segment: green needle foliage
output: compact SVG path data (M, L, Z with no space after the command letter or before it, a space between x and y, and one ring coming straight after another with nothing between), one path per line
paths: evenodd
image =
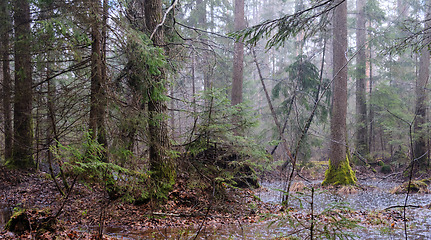
M250 128L256 125L256 121L251 116L252 111L243 104L232 106L228 98L224 89L214 89L201 95L203 99L198 99L194 118L196 122L191 136L189 136L190 141L186 146L186 155L197 171L202 173L215 181L217 186L228 185L236 187L253 187L257 186L257 180L255 169L259 168L258 162L267 162L269 157L263 147L258 145L251 139L247 137L247 133ZM239 130L246 134L239 136L234 133ZM233 121L234 118L241 121ZM199 103L206 103L200 106Z
M332 0L319 0L313 2L312 6L306 9L293 14L289 14L277 19L271 20L267 20L261 23L232 34L237 40L243 40L248 44L254 45L259 41L263 39L268 39L266 46L268 48L283 46L289 38L294 37L300 32L304 33L304 38L308 38L325 29L329 20L329 15L332 9L338 6L338 4L334 4Z
M149 174L136 170L131 170L116 164L102 161L106 149L95 140L91 138L90 134L86 131L81 145L62 145L60 142L56 147L52 147L51 150L58 161L61 162L62 170L68 176L75 177L86 183L101 183L109 195L110 199L124 198L122 199L131 202L148 195L145 188L149 178Z

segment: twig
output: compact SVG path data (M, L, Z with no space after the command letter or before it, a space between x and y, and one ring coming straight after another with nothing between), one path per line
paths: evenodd
M187 217L187 215L183 214L167 213L157 212L153 212L152 215L160 216L164 216L179 217Z
M183 217L187 218L192 217L206 217L217 218L234 219L238 219L241 217L246 216L244 215L226 216L209 215L207 214L195 214L177 213L170 213L156 212L152 212L152 215L158 216L175 217Z
M422 208L422 206L416 205L398 205L394 206L391 206L384 209L384 210L388 210L394 208L404 208L408 207L413 208Z
M105 221L106 212L106 208L110 205L110 201L109 201L105 204L107 205L103 204L102 203L101 210L99 218L99 224L98 235L98 239L103 239L103 232L105 224L104 219Z
M153 31L150 37L150 40L153 39L153 38L155 34L158 29L158 28L162 27L166 20L167 16L171 10L175 7L178 1L179 0L175 0L169 8L168 8L163 17L162 22L157 25Z
M388 178L395 175L395 176L401 174L402 174L402 172L399 172L390 174L389 175L382 178L381 179L381 180L377 182L379 183Z
M209 204L206 212L202 222L194 238L192 239L195 240L196 240L201 231L204 224L208 215L210 210L213 203L215 192L215 180L213 183L213 191L211 200Z
M60 208L57 212L55 216L54 215L54 219L58 218L62 211L68 198L69 197L71 192L72 192L74 186L79 175L76 175L71 186L70 186L69 190L67 194L64 198L64 200Z
M312 190L311 195L311 205L310 203L311 211L311 218L310 235L310 239L313 240L314 228L314 192L315 190L313 186L311 189Z
M298 172L297 171L297 175L301 178L309 183L311 183L313 182L303 176Z
M243 227L239 218L237 218L238 223L241 229L241 234L243 237L244 238L245 238L244 231Z

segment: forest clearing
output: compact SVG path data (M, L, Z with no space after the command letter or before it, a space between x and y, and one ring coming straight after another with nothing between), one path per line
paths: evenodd
M431 1L405 0L41 0L0 0L0 239L431 239L430 151L431 147L429 96L431 36Z

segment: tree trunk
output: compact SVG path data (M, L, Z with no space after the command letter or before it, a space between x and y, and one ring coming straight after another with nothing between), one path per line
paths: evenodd
M210 59L208 46L208 41L207 37L205 33L202 33L201 38L203 44L202 48L205 50L202 53L201 69L203 77L203 81L204 89L205 91L209 91L211 88L211 81L210 76L211 68L209 60ZM206 18L207 13L206 9L207 3L206 5L207 0L196 0L196 5L198 17L197 27L206 31L207 29L207 16ZM208 106L208 103L206 103L206 106Z
M375 149L374 144L374 138L375 140L374 133L374 106L375 105L371 104L369 106L369 113L368 117L369 125L369 132L368 136L369 136L368 142L369 150L370 154ZM370 42L369 47L369 95L370 103L371 103L373 98L373 74L372 49L372 45Z
M368 130L366 96L366 50L365 46L366 42L366 23L364 5L365 7L365 0L356 0L356 7L358 12L356 34L357 54L356 61L357 59L356 80L356 118L357 116L356 125L356 151L363 156L367 155L369 153L368 142Z
M427 165L426 127L423 125L426 123L427 93L426 89L429 77L430 53L428 47L429 41L428 37L429 33L428 32L426 38L423 43L424 48L421 51L419 66L419 73L418 78L416 84L416 101L415 112L416 116L414 124L414 131L415 135L414 146L414 159L417 159L419 165L423 170L423 167ZM430 7L427 7L427 11L425 19L427 20L425 23L424 29L429 29L431 26L429 22L429 17L431 16Z
M101 51L101 75L102 83L100 91L101 103L99 108L98 129L98 142L104 146L107 150L108 146L106 124L105 120L106 116L107 101L106 90L105 91L108 80L106 56L108 35L107 32L108 4L108 0L103 0L103 4L102 9L103 9L102 22L102 39L101 44L102 42ZM105 161L107 161L107 155L103 156Z
M153 183L154 190L152 197L160 198L165 197L172 187L175 182L175 169L173 161L169 158L168 154L169 144L167 124L165 117L167 109L166 103L161 95L165 95L165 89L166 82L165 69L159 67L160 75L151 75L148 84L148 88L147 92L148 98L149 146L149 156L151 176ZM156 30L156 26L162 21L162 0L147 0L145 3L145 16L147 28L150 34L154 31L153 42L154 46L162 47L165 45L164 38L164 32L162 27L160 27Z
M243 69L244 47L244 43L237 41L234 45L234 51L233 72L233 76L231 96L231 101L232 105L236 105L243 102L243 97L242 93L243 87ZM235 0L234 20L235 30L236 32L245 28L244 9L244 0Z
M329 168L325 174L325 179L322 184L347 185L355 183L356 178L349 164L349 160L346 153L346 133L347 97L347 60L346 56L347 50L347 1L345 1L335 8L333 23L333 64L334 86L332 102L331 127L330 160ZM336 0L335 3L336 4L344 0Z
M33 142L32 117L32 74L31 53L29 49L31 45L30 16L30 8L28 0L15 0L15 12L14 16L15 28L15 84L14 111L14 132L13 155L13 160L11 163L12 166L20 168L26 168L33 167L34 165L32 146Z
M4 127L4 136L5 140L4 147L4 156L6 160L10 160L12 156L12 138L13 134L12 129L11 104L11 81L9 55L10 48L9 47L9 32L11 29L10 16L10 12L8 8L8 0L1 0L0 10L0 14L1 18L0 27L1 47L0 51L2 58L3 93L3 105Z
M91 133L91 137L106 147L107 142L106 138L105 121L106 97L105 91L106 71L104 49L105 51L104 37L106 37L106 33L105 26L103 26L104 22L101 9L100 0L92 0L91 5L92 3L91 9L93 18L91 25L91 37L92 41L91 48L91 79L90 112L90 117L89 126ZM103 160L107 161L106 156L102 156ZM105 15L104 11L103 15Z

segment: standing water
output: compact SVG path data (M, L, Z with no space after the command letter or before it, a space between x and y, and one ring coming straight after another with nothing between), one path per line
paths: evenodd
M5 225L11 216L12 214L12 209L8 206L2 203L0 203L0 229L2 229Z
M385 182L374 180L369 180L365 181L358 181L359 185L364 186L365 190L359 190L355 193L345 194L338 194L333 192L325 191L315 195L314 202L314 211L321 212L332 203L347 203L349 207L353 210L364 212L373 212L378 217L385 217L379 213L383 213L385 209L390 209L396 213L398 217L397 221L402 222L402 208L396 207L405 205L406 194L392 194L391 190L395 188L400 183L390 182ZM426 208L417 208L431 204L431 194L420 194L416 193L409 195L407 205L412 207L407 208L406 212L407 224L407 231L408 239L431 239L431 210ZM374 226L366 226L353 232L360 239L405 239L405 231L402 224L394 225L390 222L387 224L377 224ZM265 183L262 185L271 191L266 192L262 192L260 196L263 201L274 203L280 203L281 195L277 189L283 189L283 182L275 182L273 183ZM301 202L305 211L311 207L305 202ZM291 204L298 206L299 202L292 200ZM313 182L314 185L319 182Z
M389 192L398 184L391 182L380 182L375 179L370 181L359 181L360 185L365 187L366 190L360 190L356 193L344 194L338 194L328 191L319 192L317 189L314 198L314 214L318 214L332 204L341 202L346 203L353 211L364 212L373 215L375 219L383 218L391 214L396 216L390 220L388 220L384 223L367 225L360 228L350 229L359 239L369 240L374 239L405 239L405 231L403 225L401 208L390 208L397 206L403 206L406 198L406 194L393 194ZM284 224L280 221L274 221L270 219L263 221L250 224L235 222L208 229L203 229L196 239L273 239L285 236L293 230L288 224ZM407 208L406 213L408 239L431 239L431 210L424 208ZM125 235L121 234L113 234L119 236L125 236L131 239L195 239L197 229L191 228L165 228L144 232L129 233ZM281 199L281 193L278 189L283 189L283 182L262 183L263 188L257 191L256 195L264 202L274 204L279 204ZM410 194L407 205L416 206L424 206L431 203L431 194ZM310 205L304 201L301 201L302 211L310 212ZM299 202L292 200L291 203L294 207L299 207ZM386 215L382 214L389 207L391 212ZM396 225L392 224L396 220ZM313 185L319 182L315 181Z

